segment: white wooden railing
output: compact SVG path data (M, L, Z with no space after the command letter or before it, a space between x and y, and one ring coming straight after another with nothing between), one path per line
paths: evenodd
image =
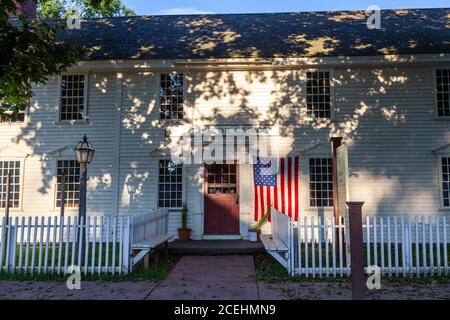
M272 235L278 237L276 238L284 244L282 245L288 246L289 240L289 224L290 220L288 216L283 214L276 210L272 209L271 212L271 225Z
M168 216L169 212L167 208L162 208L154 211L150 213L139 215L133 217L132 230L132 237L133 243L137 243L145 240L149 238L150 236L166 234L168 231Z
M85 224L76 217L18 217L1 220L0 231L0 272L19 273L46 273L65 274L74 272L74 267L80 268L80 272L84 274L124 274L132 271L132 248L134 243L144 240L153 235L163 234L167 232L168 218L168 212L165 208L138 216L98 217L88 217Z
M449 217L442 215L426 216L408 216L367 216L363 223L363 238L365 250L366 273L375 266L379 267L383 276L423 276L448 275L450 262L450 247L449 243L450 225ZM315 217L305 217L296 223L281 213L275 212L272 216L272 232L280 238L288 236L288 248L287 269L293 275L300 275L308 277L341 277L350 276L350 251L348 235L346 231L348 227L342 218L337 225L332 218L323 219ZM285 216L284 220L279 216Z

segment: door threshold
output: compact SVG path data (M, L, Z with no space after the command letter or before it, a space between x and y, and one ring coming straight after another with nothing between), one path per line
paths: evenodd
M204 240L241 240L243 236L239 235L224 235L226 234L219 235L221 234L215 235L209 234L207 235L203 235L202 238Z

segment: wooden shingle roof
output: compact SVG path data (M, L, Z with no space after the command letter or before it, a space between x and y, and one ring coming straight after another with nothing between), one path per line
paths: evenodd
M270 57L355 56L394 54L450 53L450 9L436 9L388 10L382 11L381 30L369 30L366 25L368 14L364 11L309 12L301 13L183 15L122 17L103 19L82 19L80 30L72 30L60 35L61 39L87 46L90 50L87 60L118 59L185 59Z

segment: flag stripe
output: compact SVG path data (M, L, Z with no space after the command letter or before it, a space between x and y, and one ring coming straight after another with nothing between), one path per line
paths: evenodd
M284 175L284 158L281 158L280 165L280 177L281 195L281 210L284 214L285 210L285 198L284 200L285 194Z
M279 187L275 186L273 188L273 193L274 209L277 210L278 210L278 188Z
M295 179L294 177L295 183L294 188L295 188L294 192L295 198L295 207L294 212L295 216L294 217L296 222L298 220L299 210L299 201L298 197L299 193L299 158L297 157L295 157L295 164L294 173Z
M260 190L259 188L260 195L261 207L261 213L260 217L262 217L265 211L264 204L264 197L265 199L264 194L264 186L259 186Z
M288 179L288 186L287 184L288 192L288 216L291 217L292 217L292 196L291 192L292 186L292 175L291 177L292 169L292 159L290 158L288 158L288 171L287 175Z
M256 221L260 220L258 218L258 194L257 190L258 186L254 185L254 220Z

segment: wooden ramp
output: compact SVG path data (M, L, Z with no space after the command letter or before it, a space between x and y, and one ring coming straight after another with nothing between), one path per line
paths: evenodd
M281 264L286 268L288 267L287 256L288 252L288 248L278 237L278 236L271 234L265 234L261 235L261 240L267 253L268 253Z
M133 267L138 263L147 255L152 253L152 251L158 250L158 248L164 245L167 248L168 241L174 236L166 233L161 235L157 235L151 236L140 242L133 244L132 250L136 253L133 257L132 262Z

